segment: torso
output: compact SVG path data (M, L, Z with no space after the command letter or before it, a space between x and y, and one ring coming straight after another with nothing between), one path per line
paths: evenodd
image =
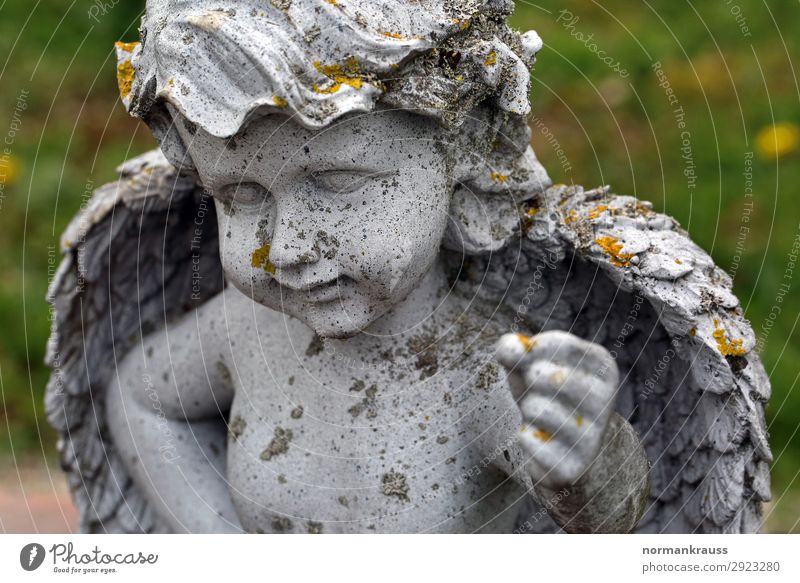
M489 321L472 307L458 320L445 314L432 318L411 335L380 344L374 339L322 342L301 322L254 304L240 294L226 292L224 319L227 330L237 330L232 362L226 362L236 391L229 416L228 481L244 529L253 532L510 532L526 492L506 471L522 473L516 437L520 414L492 357L496 339L508 329L501 315L494 314ZM449 314L457 314L466 308L453 299Z

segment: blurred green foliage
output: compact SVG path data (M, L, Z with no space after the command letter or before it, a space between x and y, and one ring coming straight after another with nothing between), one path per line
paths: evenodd
M797 150L775 160L756 148L756 134L776 123L800 124L800 86L792 57L798 54L800 15L796 0L745 1L705 0L666 2L542 0L535 2L519 1L512 21L519 29L536 29L545 41L533 75L534 147L556 182L612 185L615 191L653 201L658 209L676 217L722 268L735 273L735 289L757 334L765 341L762 355L773 384L773 399L768 412L774 461L775 493L795 487L800 446L796 432L800 418L800 394L796 391L800 359L796 328L800 305L800 273L785 278L791 244L800 231L800 213L794 200L800 179ZM54 438L42 415L42 393L48 374L42 363L50 322L44 294L56 260L58 236L80 205L85 189L112 179L118 162L156 146L145 127L126 115L117 97L113 40L135 40L143 1L45 0L28 2L0 0L0 154L8 146L0 202L0 379L1 413L10 430L0 441L0 456L43 448L47 455L54 451ZM659 61L678 102L670 103L652 64ZM747 152L752 152L752 199L745 198ZM768 334L761 329L777 305L781 310ZM691 160L685 156L682 131L689 132ZM776 299L781 282L791 285L781 304ZM675 107L683 107L685 128L678 128ZM691 162L694 186L683 172ZM13 132L11 146L1 143ZM559 159L554 138L564 153Z

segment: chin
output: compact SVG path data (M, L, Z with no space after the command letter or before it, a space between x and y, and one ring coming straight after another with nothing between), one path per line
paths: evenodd
M336 301L323 304L306 305L300 314L293 314L312 329L319 337L343 339L350 338L359 334L380 318L389 308L380 309L373 306L365 306L363 302L356 300L351 300L344 302Z

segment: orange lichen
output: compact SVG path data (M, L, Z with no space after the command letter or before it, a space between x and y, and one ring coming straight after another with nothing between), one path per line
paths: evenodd
M588 214L588 217L591 221L597 218L605 211L609 208L605 205L598 205L597 207L591 210Z
M135 76L135 71L130 60L125 60L117 66L117 80L120 94L122 98L126 98L131 92Z
M524 348L526 353L532 351L537 344L536 340L530 337L521 334L517 334L517 338L522 344Z
M540 213L543 209L540 207L529 207L525 212L528 217L533 217Z
M544 430L539 429L532 432L532 435L536 438L544 442L549 442L552 438L552 434Z
M581 428L584 422L584 417L580 415L578 415L575 420L577 427Z
M329 65L322 65L320 61L316 61L314 65L317 71L329 78L334 82L332 86L322 88L314 83L313 90L318 93L328 94L335 93L344 85L348 85L356 89L361 89L364 81L361 75L359 61L351 56L345 63L344 67L337 63Z
M289 102L285 99L277 95L273 95L273 103L278 107L282 108L287 106Z
M564 223L568 225L573 223L577 221L579 217L578 218L578 213L574 210L570 210L566 217L564 219Z
M716 341L719 352L724 356L743 356L746 352L743 346L743 339L728 340L726 331L721 327L719 321L715 319L714 322L714 330L712 334Z
M492 172L490 175L492 181L501 183L505 183L508 180L509 176L507 175L501 174L497 172Z
M136 47L139 46L140 42L136 41L129 42L117 41L115 44L116 47L124 51L129 53L133 52Z
M400 34L395 32L385 31L381 33L385 36L394 39L404 40L406 38Z
M251 258L251 266L255 268L259 268L270 274L274 274L276 270L275 265L269 260L270 248L269 244L265 243L265 244L253 251Z
M492 66L496 64L497 62L497 56L496 52L493 48L488 54L485 60L484 61L484 65L488 66Z
M618 267L626 267L630 266L630 259L636 254L630 253L624 253L621 251L624 245L617 238L610 236L604 236L596 239L595 241L611 259L611 263Z
M328 3L334 6L338 6L338 0L324 0Z

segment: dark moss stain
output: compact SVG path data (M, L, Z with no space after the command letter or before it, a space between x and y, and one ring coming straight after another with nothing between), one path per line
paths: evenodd
M420 370L420 381L436 374L438 370L438 347L436 344L436 339L433 334L425 333L411 338L407 343L407 347L412 356L416 357L415 363L415 367Z
M274 517L271 522L271 524L273 531L282 533L290 531L292 528L292 522L288 518L282 517Z
M274 436L270 443L260 454L260 459L264 461L269 461L275 456L286 453L288 450L293 434L291 430L286 430L278 426L275 430Z
M295 419L299 419L303 416L304 409L302 405L299 405L293 409L292 410L290 414L291 418Z
M240 437L245 429L247 424L245 420L240 416L236 414L229 425L228 432L230 437L235 441Z
M490 389L499 379L499 374L497 365L494 363L487 363L479 370L477 382L477 388L484 390Z
M323 526L322 523L309 521L307 524L307 532L310 534L321 534L323 530Z
M404 501L408 501L408 493L409 489L405 475L398 473L392 470L390 472L383 475L382 482L382 493L387 496L394 496Z
M230 371L228 367L221 361L217 361L216 366L217 372L222 382L229 386L232 384L232 376Z
M372 384L365 392L365 397L358 403L349 408L348 411L352 416L354 418L360 416L362 412L366 411L366 417L371 419L377 417L377 399L376 401L377 388L377 384ZM361 382L363 387L363 381L357 381L357 383Z
M323 339L319 336L315 334L305 352L306 356L310 356L309 357L318 355L322 352L324 348L324 344Z

